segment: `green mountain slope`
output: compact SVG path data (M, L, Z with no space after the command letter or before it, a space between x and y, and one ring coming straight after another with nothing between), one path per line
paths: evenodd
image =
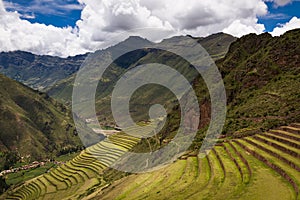
M110 67L110 71L107 72L105 78L101 80L98 86L96 98L96 105L100 120L105 119L112 122L110 110L110 99L109 94L113 91L113 86L116 82L126 70L142 64L152 63L157 61L167 65L172 66L177 69L188 67L188 63L184 62L176 56L164 52L151 50L140 50L121 57L114 62ZM237 39L224 33L219 33L205 38L193 38L197 41L206 49L215 60L222 58L226 53L231 43ZM73 86L73 84L76 74L75 74L70 77L59 82L47 92L51 97L70 104ZM149 103L144 101L142 106L139 102L135 102L133 97L133 110L137 110L145 108L152 104L166 101L171 99L169 94L162 98L155 94L159 94L166 93L166 90L162 90L162 88L157 88L143 95L142 99L150 99ZM141 43L142 39L138 37L131 37L115 46L111 47L104 51L113 54L118 50L119 51L125 48L132 46L132 43ZM179 36L163 40L160 44L166 46L178 46L178 48L185 45L185 41L192 36ZM190 78L194 71L184 71L182 75L190 76ZM103 51L99 51L94 54L101 54ZM139 46L147 46L147 42L143 44ZM152 94L153 98L147 98L151 96ZM137 118L141 119L142 115ZM152 101L155 99L157 100L156 102Z
M72 96L73 88L73 84L76 77L76 73L75 73L70 76L57 82L55 85L47 90L47 94L56 99L67 104L70 104ZM130 37L124 41L114 46L108 48L104 50L100 50L95 52L94 55L101 54L104 52L107 53L114 55L112 54L118 54L118 52L137 46L145 46L153 44L149 41L140 37L132 36ZM122 67L118 67L114 68L115 72L112 70L110 74L109 80L113 77L115 80L115 74L117 74L123 71ZM106 87L112 87L112 85L110 86L106 86L110 84L111 84L111 82L106 82L105 80L106 84L103 88L99 88L100 90L97 95L105 96L105 94L102 94ZM144 53L137 53L136 55L132 54L130 55L133 55L133 60L137 60L138 59L144 55ZM122 63L128 67L127 63ZM131 64L130 62L129 60L129 64Z
M22 156L31 156L32 160L54 156L62 150L75 149L82 145L77 136L70 113L65 106L57 102L44 93L37 92L0 74L0 124L0 151L17 151Z
M222 74L227 95L227 116L225 125L223 130L223 134L234 137L240 137L262 132L269 129L294 122L300 121L300 104L299 100L300 88L300 39L300 29L290 31L280 37L273 37L267 33L260 35L250 34L239 39L230 46L229 51L224 58L217 61L216 63ZM210 102L208 92L201 77L194 82L194 87L197 93L201 111L201 118L199 126L200 130L195 141L193 148L199 148L202 142L206 128L210 121ZM179 123L179 118L171 118L167 123L161 137L167 140L173 138L170 130L175 130ZM174 116L178 115L178 108L170 113Z
M299 100L300 88L300 29L296 29L288 32L280 37L273 37L266 33L259 36L252 34L243 37L236 42L231 46L228 54L219 64L223 74L227 92L228 100L228 111L226 128L224 132L230 134L244 128L260 131L266 130L277 126L284 125L300 120L300 104Z
M160 170L143 174L132 174L117 172L106 167L123 152L129 150L137 152L146 151L150 148L161 147L155 138L147 140L139 140L124 134L114 135L82 152L79 156L67 163L8 192L3 196L8 199L49 199L62 198L62 193L66 199L195 199L300 199L299 193L300 183L300 136L300 113L299 109L300 79L299 57L300 53L300 30L292 30L280 37L272 37L268 34L257 35L253 34L242 37L231 45L225 57L216 62L224 78L228 101L228 114L224 132L224 139L220 138L218 144L203 158L198 155L198 150L201 143L210 118L210 102L207 89L201 78L196 79L193 84L200 103L201 117L198 134L193 145L187 153L174 163ZM104 83L118 77L125 69L136 66L140 61L163 60L163 54L160 58L152 50L136 57L130 64L121 59L112 66L118 69L117 73L108 73ZM178 114L178 107L171 107L170 117L165 128L157 137L165 144L172 138L179 123ZM104 92L99 94L98 106L105 102L106 92L111 92L111 87L97 89ZM163 62L178 62L171 57ZM176 41L181 38L172 38ZM157 95L155 99L159 100Z
M86 57L88 55L80 55L73 57L64 58L49 56L43 56L35 55L31 53L20 51L13 52L0 52L0 73L1 73L30 87L42 91L51 86L58 81L68 77L77 71Z

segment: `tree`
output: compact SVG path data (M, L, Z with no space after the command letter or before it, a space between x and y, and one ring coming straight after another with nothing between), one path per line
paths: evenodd
M7 152L5 156L4 167L5 170L9 169L11 167L15 164L20 160L20 158L17 152L15 151L10 151L12 152Z
M6 188L7 190L9 186L7 185L5 179L2 177L0 177L0 196L4 191L5 193Z

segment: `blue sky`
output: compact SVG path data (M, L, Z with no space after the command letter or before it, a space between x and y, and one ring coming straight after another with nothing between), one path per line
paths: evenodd
M291 18L296 16L296 17L300 18L300 1L294 1L285 6L279 7L275 5L271 2L266 2L267 6L268 6L269 14L263 17L259 17L259 23L260 23L264 24L267 32L271 32L276 27L280 24L283 24L289 21L290 21Z
M126 33L143 37L155 42L172 36L179 35L207 36L214 33L223 32L238 37L251 33L261 34L266 31L277 37L292 29L300 28L300 0L175 0L52 0L0 0L0 51L9 51L22 50L41 55L52 55L64 57L92 52L116 44L126 38L119 38L120 34ZM150 27L160 31L146 31Z
M80 5L77 0L37 0L5 0L7 6L5 7L9 11L17 11L24 16L22 18L27 20L33 23L42 23L48 25L53 25L57 27L75 26L76 21L80 19L82 8L83 10L83 5ZM300 1L294 1L284 6L277 6L272 2L266 2L269 11L268 15L262 17L258 16L259 22L265 25L266 31L270 32L276 27L281 24L288 22L291 18L295 16L300 18Z
M39 23L49 25L53 25L57 27L75 26L76 21L80 19L81 12L83 8L83 4L81 6L77 0L42 0L5 0L6 10L9 11L15 11L19 12L22 16L21 18L29 21L33 23Z

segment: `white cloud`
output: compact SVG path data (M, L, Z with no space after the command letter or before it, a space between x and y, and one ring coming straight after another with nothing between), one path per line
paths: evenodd
M251 21L253 22L246 20L236 20L226 28L223 31L224 33L228 33L234 35L238 37L240 37L249 33L254 33L258 34L262 33L265 29L264 25L260 24L257 24L257 20ZM249 19L252 20L254 19Z
M270 33L274 36L279 36L283 34L287 31L298 28L300 28L300 18L294 17L290 20L290 21L285 24L284 24L279 27L274 28L274 30Z
M4 1L4 5L7 10L13 10L11 11L17 10L25 14L32 13L38 13L52 15L67 16L70 11L79 10L83 9L83 6L79 4L69 3L67 2L69 1L61 0L32 0L31 2L26 5L21 5L23 4L16 3L9 1Z
M292 0L274 0L275 4L278 6L284 6L292 2Z
M204 33L207 28L207 33L205 34L210 34L212 32L221 31L226 28L231 24L237 19L251 21L251 23L256 20L258 15L263 15L267 14L267 7L262 1L258 0L253 1L241 0L237 1L233 0L222 0L210 1L208 0L204 1L192 0L188 1L188 3L184 0L177 0L175 5L173 0L166 0L164 5L160 8L152 10L153 14L157 16L162 19L170 21L172 25L188 32L190 31L194 32L198 29L203 31ZM143 2L147 2L147 0L141 0L141 5ZM248 24L251 26L256 24ZM151 4L149 9L152 9Z
M294 0L263 0L266 2L273 2L275 5L275 7L279 7L284 6L292 2Z
M27 13L25 14L20 15L23 17L21 18L28 19L35 19L36 17L34 13L28 14Z
M290 17L286 14L282 13L276 13L276 14L268 12L269 13L261 18L266 19L271 19L276 20L283 19L287 19Z
M258 23L257 17L267 15L267 7L263 0L200 0L175 0L83 0L79 0L83 8L81 15L81 19L77 21L75 28L68 27L64 28L60 28L41 24L32 24L25 20L20 19L20 14L5 11L3 5L2 0L0 0L0 50L4 51L15 50L21 50L30 51L34 53L64 56L73 55L106 47L120 41L109 40L109 38L113 38L121 32L125 32L133 29L132 34L146 37L153 40L158 40L174 34L189 34L197 36L203 36L222 31L236 36L240 36L250 33L262 33L264 30L264 25ZM152 27L162 30L162 32L151 33L140 30L147 27ZM46 0L48 1L53 4L54 0ZM41 1L35 0L36 3Z
M51 25L47 26L43 24L34 23L34 25L26 20L20 19L21 15L15 12L6 12L3 5L2 1L0 1L0 47L2 51L7 51L22 50L32 52L38 54L42 54L64 56L73 55L86 52L86 50L82 48L78 42L78 38L71 27L63 28L58 28Z
M119 33L134 29L137 29L132 33L138 36L140 31L137 30L147 27L157 28L166 31L174 30L168 21L165 21L155 16L151 15L151 11L144 7L139 4L139 0L130 0L126 1L122 0L104 0L100 1L94 0L82 0L81 2L86 5L82 12L81 16L81 20L77 21L77 26L79 30L79 36L85 44L89 43L89 45L92 49L96 49L100 47L105 47L106 45L110 45L114 43L114 41L106 41L110 39L108 38L113 38L119 34ZM150 39L154 39L158 36L149 34Z
M214 33L224 31L235 36L239 36L252 32L261 34L264 30L264 26L257 24L257 16L267 15L267 7L262 0L255 0L251 1L247 0L218 0L214 1L206 0L189 0L188 4L185 0L152 0L151 2L148 0L104 0L100 1L96 0L80 0L80 2L86 5L82 12L81 20L77 22L80 37L85 38L85 41L89 41L93 47L103 43L110 36L117 35L117 33L133 29L141 29L145 27L154 27L179 34L189 34L197 36L205 36ZM152 39L163 39L156 34L149 34L147 38ZM240 25L239 30L231 27L236 24ZM141 32L137 31L133 34L137 35ZM236 19L240 19L239 24ZM98 44L94 43L98 40Z

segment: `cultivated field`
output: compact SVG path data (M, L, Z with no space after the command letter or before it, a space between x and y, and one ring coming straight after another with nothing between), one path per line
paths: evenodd
M110 187L89 196L89 198L100 199L203 199L268 199L272 200L277 199L300 199L299 195L300 179L300 124L293 124L290 126L282 127L276 130L271 130L263 134L259 134L241 139L225 140L217 145L206 157L201 159L197 156L190 156L177 161L173 164L161 170L155 172L139 175L131 175L113 183Z
M77 199L85 196L94 190L103 187L107 184L103 179L103 170L117 159L125 152L132 148L140 140L124 134L116 134L118 135L113 135L101 142L83 151L73 159L65 164L51 170L43 175L26 182L26 183L12 191L10 190L6 199L60 199L64 198L71 199Z
M109 199L192 199L300 199L299 191L300 183L300 125L296 123L263 133L243 138L220 141L204 158L192 154L183 157L165 168L149 173L129 175L111 183L106 182L103 178L103 170L123 154L137 144L139 140L133 137L123 134L114 135L92 147L88 148L72 160L61 166L45 174L27 182L9 193L8 199Z

